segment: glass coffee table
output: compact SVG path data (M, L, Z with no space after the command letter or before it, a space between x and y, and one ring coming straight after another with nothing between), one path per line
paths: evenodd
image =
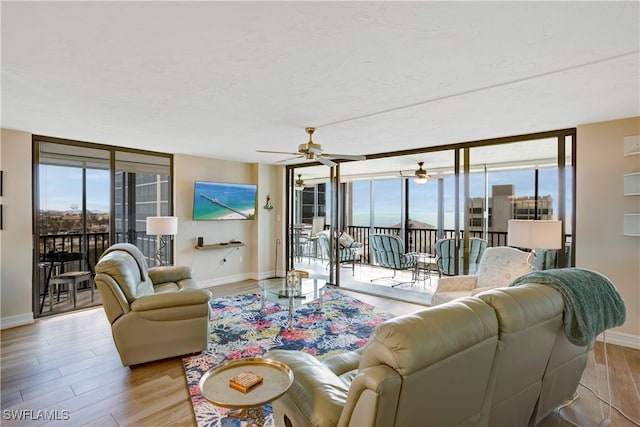
M294 329L293 318L296 307L306 304L318 301L318 309L322 309L323 297L326 286L326 280L317 278L301 278L299 284L295 289L288 289L286 278L277 278L259 281L259 286L262 292L262 307L263 311L265 307L265 301L267 300L279 305L287 304L289 312L288 323L287 329Z

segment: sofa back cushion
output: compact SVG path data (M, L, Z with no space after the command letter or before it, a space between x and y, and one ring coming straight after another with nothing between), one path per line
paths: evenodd
M116 244L107 249L96 266L96 273L106 274L112 277L118 284L130 305L137 298L143 295L154 294L153 284L149 278L144 260L141 253L135 246L128 244Z
M474 298L462 298L452 302L388 320L375 329L363 351L358 370L381 365L389 366L399 374L402 380L395 421L395 425L450 425L475 424L479 421L497 344L498 326L494 310L482 301ZM425 409L425 402L440 402Z

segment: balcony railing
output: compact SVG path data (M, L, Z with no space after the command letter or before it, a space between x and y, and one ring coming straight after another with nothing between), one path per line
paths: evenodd
M41 235L39 238L39 249L40 259L44 254L52 251L57 252L84 253L83 237L83 233L65 233L63 234L55 234ZM111 245L108 232L90 232L86 234L87 248L86 254L89 262L92 267L96 264L103 252ZM136 233L135 244L142 252L149 266L154 266L157 262L155 256L157 249L158 239L154 236L148 236L143 232ZM171 251L167 248L162 253L162 260L165 265L169 263ZM125 242L124 233L116 233L116 243Z
M405 247L406 252L413 252L430 253L435 255L435 245L438 238L437 229L407 229L408 242ZM370 263L368 240L370 232L370 227L366 226L347 226L346 231L357 241L363 243L363 262ZM484 235L482 231L471 231L469 237L477 237L486 239L489 247L502 246L507 246L507 232L489 231ZM400 235L401 229L397 227L374 227L374 233ZM455 230L451 229L444 229L442 238L453 238L455 235ZM565 238L565 247L570 247L572 235L566 233ZM464 239L464 231L460 231L460 237Z
M41 235L39 238L39 246L38 251L42 258L43 254L51 252L58 252L81 253L85 252L82 233L66 233L64 234L55 234ZM88 260L91 266L95 266L96 262L105 250L110 246L109 237L109 233L105 232L97 233L86 233L86 242L87 248L86 252Z

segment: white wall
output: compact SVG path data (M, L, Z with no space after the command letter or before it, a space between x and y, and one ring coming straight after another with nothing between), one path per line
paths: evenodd
M3 172L3 181L4 192L0 202L3 206L3 229L0 233L0 318L2 329L33 322L32 301L32 179L31 166L32 152L31 133L2 129L0 139L0 168Z
M261 279L276 276L283 276L285 271L284 250L285 232L284 221L286 217L284 204L285 186L285 168L281 166L258 165L258 235L259 249L256 254L255 265L253 265L254 271L261 272L257 279ZM269 210L264 208L267 195L270 196L273 209Z
M274 263L273 242L283 226L275 220L279 215L277 208L269 211L263 209L267 193L272 195L272 202L276 207L283 205L279 202L284 173L282 166L272 166L235 162L181 155L174 155L174 185L175 215L179 217L178 234L175 238L175 264L192 266L194 278L203 286L207 286L244 280L265 278L273 275ZM194 186L195 180L237 183L258 184L258 200L255 220L211 221L192 221ZM236 239L244 243L245 247L202 250L194 248L199 236L204 238L204 244L213 244Z
M616 343L630 347L640 348L640 237L624 236L622 231L623 213L640 212L640 196L623 196L623 174L640 170L640 156L627 157L623 155L623 136L640 135L640 117L626 119L577 126L577 151L576 172L577 180L576 203L576 266L597 271L608 277L617 288L624 300L627 310L627 319L624 325L613 330L607 337L613 336Z

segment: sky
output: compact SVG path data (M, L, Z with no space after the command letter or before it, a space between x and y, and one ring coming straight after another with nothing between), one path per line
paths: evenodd
M376 225L381 226L391 226L400 222L401 186L400 179L374 180ZM433 180L426 184L420 185L410 182L410 207L409 218L427 223L435 226L437 222L437 181ZM492 185L514 184L515 189L515 196L534 196L534 170L490 172L488 185L490 197ZM355 181L354 185L353 206L353 225L369 225L369 208L370 204L369 181ZM539 196L551 195L554 201L554 213L558 213L557 169L540 169L539 178ZM454 200L454 186L453 175L445 178L444 198L445 210L445 228L453 228ZM470 181L470 197L484 197L484 178L480 175L475 175ZM570 191L566 193L570 196Z
M82 168L45 165L40 166L40 210L57 210L64 211L82 209ZM109 170L87 169L87 210L94 212L110 213L109 204L110 193Z
M66 211L82 208L82 169L47 165L40 168L40 209ZM375 194L376 226L390 226L400 222L400 197L401 191L399 179L374 180ZM433 225L437 224L437 183L435 180L419 186L410 180L410 219L425 222ZM109 171L103 170L87 169L87 209L93 212L109 212ZM493 185L514 184L516 196L534 196L534 170L489 172L489 193ZM354 185L353 206L353 225L369 225L369 181L356 181ZM557 169L540 169L539 180L539 195L552 195L554 202L554 212L558 212L557 199ZM453 176L445 178L445 227L453 227ZM484 179L476 174L470 181L470 193L472 197L482 197L484 193Z

